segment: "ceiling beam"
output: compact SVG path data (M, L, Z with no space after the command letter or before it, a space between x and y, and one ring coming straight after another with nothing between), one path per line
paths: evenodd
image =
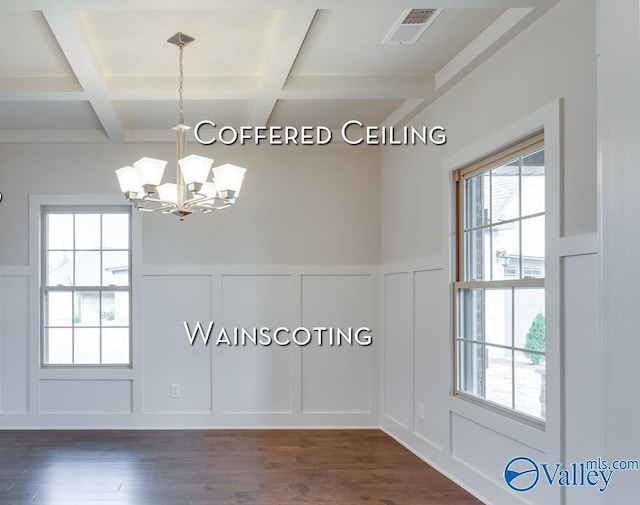
M66 6L62 7L60 3L48 2L42 12L51 30L84 92L87 99L93 108L108 137L113 141L121 142L125 140L124 132L111 102L105 92L102 78L88 48L80 29L75 20L74 12Z
M510 8L497 19L464 48L436 73L436 89L449 88L482 63L491 55L515 36L523 25L525 18L532 16L538 17L541 13L531 8ZM531 21L527 20L527 24Z
M226 100L230 99L247 100L253 100L260 86L260 78L256 76L194 76L188 75L185 79L185 94L187 100ZM144 101L153 100L178 100L178 93L175 76L118 76L104 78L106 91L110 99L119 101L138 100Z
M306 9L294 8L289 10L284 14L277 37L272 47L264 68L265 68L260 88L257 94L249 119L248 124L259 125L266 125L293 66L316 14L316 9Z
M105 143L111 141L103 130L99 130L85 129L81 130L75 129L47 129L45 130L0 130L0 143L98 143Z

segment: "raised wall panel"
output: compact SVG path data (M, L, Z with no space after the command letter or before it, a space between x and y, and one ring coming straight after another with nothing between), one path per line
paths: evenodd
M214 351L214 378L213 382L216 410L228 413L289 413L292 409L292 354L295 350L292 346L282 347L273 344L269 346L257 346L249 341L246 346L218 345ZM287 275L225 275L222 279L222 322L231 337L234 328L250 330L254 328L266 327L272 330L282 326L291 327L291 278ZM216 336L221 328L217 327Z
M28 411L29 368L28 364L29 342L29 276L2 276L0 280L0 403L0 413L24 413Z
M206 413L211 411L211 344L207 347L199 337L191 346L182 322L187 321L192 328L199 321L207 328L211 318L211 277L204 275L144 276L142 290L142 329L134 329L134 338L142 338L144 367L143 378L144 393L143 410L148 413L171 413L175 412ZM180 384L181 398L170 398L170 384Z
M448 393L443 387L443 382L451 376L451 347L452 337L449 330L449 299L441 295L446 286L445 273L441 270L418 271L414 273L414 294L413 303L414 309L415 369L415 404L422 402L425 407L424 420L415 415L415 433L424 439L441 448L446 444L448 416Z
M598 342L598 255L593 254L562 258L563 305L565 309L563 321L565 382L565 398L571 399L565 403L565 424L570 428L565 430L565 452L567 461L583 461L590 460L600 455L602 424L601 419L602 397L600 353ZM567 490L567 504L589 504L593 490L585 487L572 487Z
M412 315L412 302L410 290L410 279L408 273L385 274L384 281L384 333L385 337L384 346L384 412L387 417L404 427L408 428L412 425L413 409L413 355L414 351L411 319Z
M302 410L306 413L367 413L371 411L371 398L372 346L360 346L354 340L353 345L318 345L315 341L302 348ZM331 327L346 330L372 326L370 310L371 280L368 275L304 275L301 280L302 326L307 328L320 327ZM373 335L374 341L378 335Z
M40 413L132 413L132 383L128 380L41 380L40 385Z
M452 455L454 459L482 475L501 489L508 489L504 479L504 470L506 466L513 458L522 457L528 457L538 464L549 463L552 469L556 461L549 461L543 453L457 414L451 413L451 429ZM541 474L538 484L526 494L527 503L558 503L559 486L551 487ZM512 503L521 503L522 493L517 493L509 490L513 497Z

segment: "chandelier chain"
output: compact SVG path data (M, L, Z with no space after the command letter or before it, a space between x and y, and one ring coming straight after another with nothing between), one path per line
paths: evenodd
M183 101L183 84L184 80L183 63L183 51L184 45L180 43L179 48L179 124L182 125L184 124Z

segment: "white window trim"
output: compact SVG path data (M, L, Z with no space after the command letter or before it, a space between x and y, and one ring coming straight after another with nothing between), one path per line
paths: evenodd
M45 380L137 380L141 375L141 351L142 319L139 314L141 286L142 252L142 216L132 210L131 219L131 302L131 361L130 365L114 366L107 365L85 366L74 365L64 366L42 366L41 361L40 339L41 335L41 315L40 304L42 229L41 208L51 206L79 207L84 206L122 206L127 204L121 196L105 195L30 195L29 206L30 311L31 320L29 350L30 386L30 412L39 411L39 382Z
M549 456L561 457L562 426L562 357L560 335L560 241L562 225L561 207L562 143L562 100L558 99L513 123L460 150L443 161L442 169L443 221L442 225L444 250L449 283L452 287L456 272L456 204L453 172L508 146L542 129L545 136L545 206L546 224L545 228L546 254L545 268L546 344L546 423L527 422L520 414L507 412L503 409L494 409L485 402L475 402L455 393L455 373L453 288L451 288L449 323L450 375L450 411L471 420L530 446L545 451Z

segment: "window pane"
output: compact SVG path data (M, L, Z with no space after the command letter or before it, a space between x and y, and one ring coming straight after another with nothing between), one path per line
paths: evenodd
M70 292L44 292L44 303L45 325L49 327L54 326L72 326L72 297Z
M486 342L508 346L512 346L512 290L510 289L485 289L485 312Z
M504 221L518 218L520 214L519 205L519 158L502 166L492 169L491 188L491 207L492 205L491 217L492 223L498 223Z
M466 179L464 192L465 196L465 219L464 225L465 229L476 228L488 224L489 216L490 185L489 180L489 173L483 173L473 177Z
M101 310L102 324L104 326L129 326L129 292L102 292L102 306Z
M484 345L470 342L458 342L458 386L461 391L480 397L484 397L484 386L485 380L484 376L485 368L485 349Z
M74 326L89 326L100 327L100 292L94 291L84 291L80 292L74 292Z
M52 286L70 286L74 284L73 271L73 251L49 251L47 254L47 270L46 275L47 281L47 285Z
M525 353L516 351L515 356L515 408L524 413L537 417L545 418L545 400L546 390L545 385L546 369L544 360L534 359L536 355L529 353Z
M486 399L507 407L511 409L513 405L512 390L512 351L505 349L487 346L486 392Z
M125 286L129 284L129 264L128 266L129 255L127 251L108 251L102 253L103 262L102 265L102 285L105 286Z
M48 249L74 249L73 234L73 214L47 214L47 245Z
M102 245L103 249L129 249L129 215L124 213L120 213L118 214L102 214Z
M545 211L545 178L544 155L544 150L540 150L522 158L523 167L522 168L522 217Z
M462 339L484 341L484 322L483 309L484 311L483 289L463 289L459 291L458 299L459 303L458 324L458 338Z
M520 277L520 272L519 259L520 251L519 222L514 222L506 224L497 225L491 228L492 242L492 250L490 258L493 263L493 275L492 280L501 280L512 275L504 275L507 273L515 272L515 277Z
M100 218L100 214L75 214L75 249L100 249L100 231L101 227Z
M545 279L545 182L544 149L515 158L499 166L494 166L471 177L464 177L464 200L457 204L462 226L456 233L462 234L463 246L458 261L464 268L458 281L478 281L482 288L459 289L457 295L456 345L458 389L509 409L544 419L544 383L545 353L544 288L515 288L516 284L535 284L520 279ZM499 288L492 282L499 281Z
M515 289L515 319L514 323L515 333L515 347L522 349L528 349L545 352L545 297L543 288L535 289L532 288L528 289Z
M45 357L45 362L52 364L72 364L72 328L50 328L45 330L44 338L46 339L47 343L46 347L47 351L47 355Z
M76 328L74 336L74 362L78 364L100 364L100 329L96 328Z
M491 265L486 256L485 251L490 251L490 235L488 229L482 229L478 230L465 232L465 280L479 280L490 279L490 271Z
M545 276L544 271L545 249L545 215L537 217L525 219L521 221L522 227L522 245L523 267L523 277L529 277L542 278Z
M118 211L103 214L99 212L84 213L80 210L76 213L60 214L45 210L43 224L46 228L43 247L45 260L42 270L44 291L42 296L43 310L43 337L42 358L44 364L71 364L97 365L103 362L101 352L106 352L105 363L118 364L130 364L130 297L128 291L120 292L112 289L102 292L102 286L130 286L130 253L129 249L130 213ZM69 286L69 291L47 291L47 289ZM109 341L105 345L101 344L105 330Z
M75 254L75 286L93 286L100 285L100 251L77 251Z
M106 364L128 364L130 360L129 357L129 328L104 328L102 334L102 362Z

